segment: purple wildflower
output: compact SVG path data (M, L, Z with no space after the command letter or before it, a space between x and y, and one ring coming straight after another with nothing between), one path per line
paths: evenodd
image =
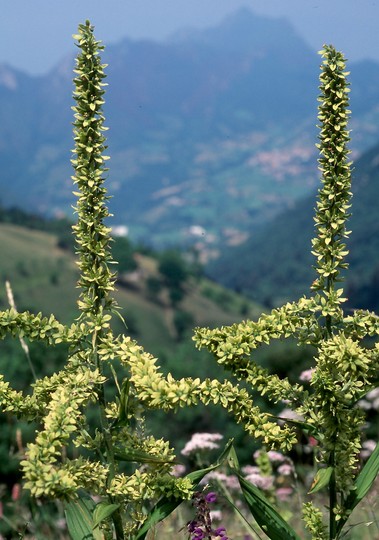
M209 492L205 497L206 502L211 503L213 503L217 501L217 496L215 492Z
M187 523L187 528L188 532L193 533L197 525L197 522L194 520L191 521Z
M219 540L228 540L225 528L223 527L219 527L215 529L212 528L212 522L209 504L217 501L217 494L214 492L210 492L206 494L203 492L195 492L192 498L194 507L196 508L196 514L195 519L187 523L187 529L190 534L190 540L201 540L215 538L219 538Z

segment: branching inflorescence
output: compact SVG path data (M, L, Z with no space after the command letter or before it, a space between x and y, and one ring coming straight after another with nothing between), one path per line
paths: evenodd
M108 215L106 190L104 186L105 156L104 118L102 111L105 76L99 53L103 48L93 35L93 28L88 21L80 27L76 38L80 49L75 72L75 120L74 125L75 155L72 161L75 171L78 223L73 227L76 238L80 276L78 284L81 290L78 303L81 314L76 322L70 328L61 324L52 316L48 318L28 313L18 313L13 309L0 313L0 337L4 338L8 334L42 341L51 346L63 342L69 344L69 355L65 368L52 376L37 380L30 395L17 392L0 375L0 404L2 409L29 420L36 420L40 426L34 442L29 444L22 465L26 488L36 497L60 498L66 501L77 501L82 513L88 508L81 504L80 489L101 498L98 506L92 505L94 517L98 508L101 517L95 521L90 513L91 524L101 526L108 538L131 538L146 519L145 504L164 495L181 500L192 498L193 486L189 479L175 478L171 473L174 454L168 443L160 439L136 437L131 426L134 410L132 406L134 389L127 384L122 385L122 394L110 402L106 400L104 386L108 382L104 374L104 364L115 358L113 342L118 343L122 338L114 338L110 329L111 316L117 307L111 294L114 288L115 274L111 272L110 229L104 224ZM95 405L98 409L99 424L94 433L89 426L86 411ZM70 459L70 445L85 451L85 457ZM128 350L122 357L134 359L133 350L138 346L127 338ZM125 473L125 463L129 464L130 473ZM74 512L75 508L68 506L68 511ZM144 469L136 467L139 462Z
M196 328L194 339L199 348L205 347L214 354L215 360L240 381L245 382L274 403L283 400L305 420L300 423L293 421L284 425L254 405L250 392L228 382L189 380L174 381L170 375L164 379L155 366L155 360L147 359L145 365L138 361L131 364L132 379L145 406L171 408L203 402L220 402L253 437L262 441L267 447L288 450L296 443L299 428L311 433L318 442L320 466L312 491L328 486L330 502L329 533L322 519L322 513L309 502L304 506L304 518L314 538L337 538L350 512L357 502L352 495L356 489L355 480L358 474L364 415L357 405L357 401L375 387L379 373L379 347L366 349L361 341L368 335L377 336L379 332L379 318L372 313L357 311L345 317L341 306L344 301L342 288L337 288L337 283L342 280L341 271L347 268L346 257L348 253L344 240L348 235L346 223L350 206L351 164L348 160L348 87L344 56L331 46L325 46L321 53L322 57L319 116L320 126L319 160L323 184L319 192L315 220L317 235L312 243L316 262L317 277L311 287L313 295L285 305L261 316L257 322L249 321L215 329ZM276 339L292 337L301 345L312 345L315 350L315 364L310 384L307 388L271 373L256 364L251 356L255 349Z

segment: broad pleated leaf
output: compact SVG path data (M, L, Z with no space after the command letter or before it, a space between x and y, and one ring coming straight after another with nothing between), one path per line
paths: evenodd
M277 511L265 497L261 491L255 486L238 473L237 473L242 491L247 504L253 516L260 527L267 535L272 540L301 540L300 538L290 526L280 515Z
M327 486L328 486L331 477L334 469L333 467L328 467L323 469L319 469L316 474L310 489L308 493L310 494L318 491Z
M351 512L366 495L372 486L379 472L379 442L375 449L357 477L352 491L348 497L345 504L345 508ZM337 531L340 532L347 520L347 518L342 518L338 524Z
M348 497L345 504L345 508L351 512L366 495L372 486L379 472L379 442L375 449L357 477L352 491ZM337 532L341 532L342 529L348 518L342 518L339 522L337 528Z
M115 512L120 506L119 504L112 504L104 502L100 502L95 508L93 514L93 528L96 528L101 522L105 520Z
M149 530L155 525L164 519L174 511L184 500L179 498L164 497L154 506L144 524L135 537L135 540L144 540ZM216 462L212 465L206 468L189 473L186 477L190 479L195 486L200 482L205 475L219 467L228 457L232 447L233 440L230 440Z
M93 530L94 523L93 522L93 513L95 506L94 501L87 495L81 495L78 500L69 502L65 506L65 511L67 527L72 540L103 540L103 536L99 530Z

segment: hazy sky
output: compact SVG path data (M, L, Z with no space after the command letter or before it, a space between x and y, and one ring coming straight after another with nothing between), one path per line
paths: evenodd
M64 56L74 52L72 34L76 32L78 23L89 18L96 28L96 36L106 43L116 42L125 37L139 38L144 37L161 40L182 27L202 28L214 25L238 7L247 6L257 13L270 16L286 17L314 50L319 50L324 43L331 43L344 52L348 59L374 58L379 61L379 1L367 0L1 0L0 27L0 61L32 73L42 73L47 71Z

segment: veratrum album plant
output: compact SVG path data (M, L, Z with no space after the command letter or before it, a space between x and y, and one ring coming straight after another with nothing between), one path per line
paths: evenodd
M118 343L120 348L119 363L129 365L130 360L138 362L142 350L130 338L113 336L110 329L111 318L118 310L112 295L115 276L110 270L111 256L109 247L110 229L103 223L108 216L106 190L103 185L106 159L103 117L104 73L99 54L103 47L95 39L89 21L80 26L76 37L80 50L75 71L75 112L74 132L75 146L73 163L78 200L76 208L78 220L74 227L80 272L79 286L81 291L78 303L81 313L77 321L69 327L60 324L53 315L48 318L26 312L20 314L13 308L0 313L0 334L2 339L8 334L33 340L40 340L51 346L64 342L69 344L69 353L65 367L53 376L37 380L30 395L15 391L0 375L0 402L2 409L25 419L38 421L39 427L34 442L28 445L25 457L21 464L26 487L35 498L58 498L66 501L67 524L72 538L132 538L145 520L149 503L164 495L184 499L191 498L193 487L191 480L176 478L171 474L174 457L173 451L165 440L139 436L134 425L138 407L134 390L126 377L120 386L112 368L118 393L111 402L105 398L105 388L108 382L104 374L107 357L113 356L108 343ZM98 426L94 432L89 426L87 413L97 408ZM75 447L81 456L71 460L69 447ZM90 496L97 496L97 505Z
M197 513L188 531L192 538L226 538L224 527L212 528L207 505L215 496L211 493L205 496L199 483L204 476L218 467L228 465L239 479L241 490L253 518L271 540L292 540L300 538L259 488L247 480L242 473L231 440L215 464L178 479L173 473L175 454L165 440L143 435L138 420L145 409L156 408L166 411L200 403L222 405L251 436L267 448L289 452L303 432L317 440L318 471L310 488L310 501L304 504L302 517L313 540L340 539L349 515L368 492L379 471L379 450L377 446L363 469L358 458L364 435L365 414L356 403L377 386L379 365L379 345L367 349L363 341L366 336L376 337L379 332L379 318L361 310L346 316L343 311L343 291L338 285L346 268L346 224L350 202L350 164L348 160L348 86L343 55L330 46L323 47L322 57L319 116L320 126L320 167L322 178L315 218L317 235L313 242L316 275L311 295L262 315L255 323L250 321L216 329L197 329L194 338L198 347L207 347L232 378L223 382L208 379L164 377L152 356L128 336L113 334L110 323L119 310L112 296L115 278L111 270L110 229L104 224L108 214L104 177L106 169L103 105L105 75L99 54L103 47L94 37L92 25L86 20L75 37L80 50L75 71L74 176L77 192L77 223L74 227L80 273L79 318L70 326L64 326L52 315L48 317L10 309L0 313L0 338L8 335L42 341L51 346L64 342L70 346L67 361L61 372L35 381L30 394L14 391L0 374L0 403L2 410L38 423L35 441L29 444L21 464L25 486L35 498L62 499L65 504L68 530L73 539L144 539L151 527L169 515L182 501L192 499ZM295 384L265 370L254 361L254 349L275 339L292 337L298 340L299 345L312 345L315 353L310 385ZM252 390L259 392L274 403L284 401L303 419L288 421L263 411L253 402ZM328 496L328 505L320 509L312 500L312 494L322 490ZM88 422L95 409L97 416L96 430ZM107 387L115 388L115 397L109 401ZM123 378L119 383L115 365L118 373L124 368Z
M375 449L365 466L361 469L359 456L364 436L365 414L357 403L379 384L379 345L365 347L363 339L378 337L379 319L375 314L359 310L347 315L343 311L342 271L347 269L345 240L349 234L346 228L350 205L351 165L348 160L348 84L344 56L329 45L321 50L322 62L320 80L319 115L320 131L318 148L320 152L319 167L322 174L322 186L319 191L315 219L317 235L312 243L317 276L311 287L312 294L264 314L255 322L249 321L215 329L196 328L194 339L199 348L205 347L212 352L217 362L236 379L247 384L240 387L236 383L185 379L175 382L171 376L164 378L155 365L155 361L146 359L145 363L133 363L131 380L145 406L169 409L196 403L217 403L226 408L253 438L260 440L269 449L291 450L302 432L318 441L318 470L310 489L309 494L322 490L328 494L327 508L319 508L311 501L303 504L303 520L313 540L339 539L350 514L369 491L379 471L379 446ZM289 380L270 373L254 362L252 352L263 344L282 338L295 338L299 345L313 346L315 355L310 385L291 384ZM230 457L230 462L239 478L242 491L253 516L270 539L293 539L299 538L259 489L242 478L235 455ZM246 387L250 387L274 403L283 402L301 417L301 421L281 419L258 408Z

